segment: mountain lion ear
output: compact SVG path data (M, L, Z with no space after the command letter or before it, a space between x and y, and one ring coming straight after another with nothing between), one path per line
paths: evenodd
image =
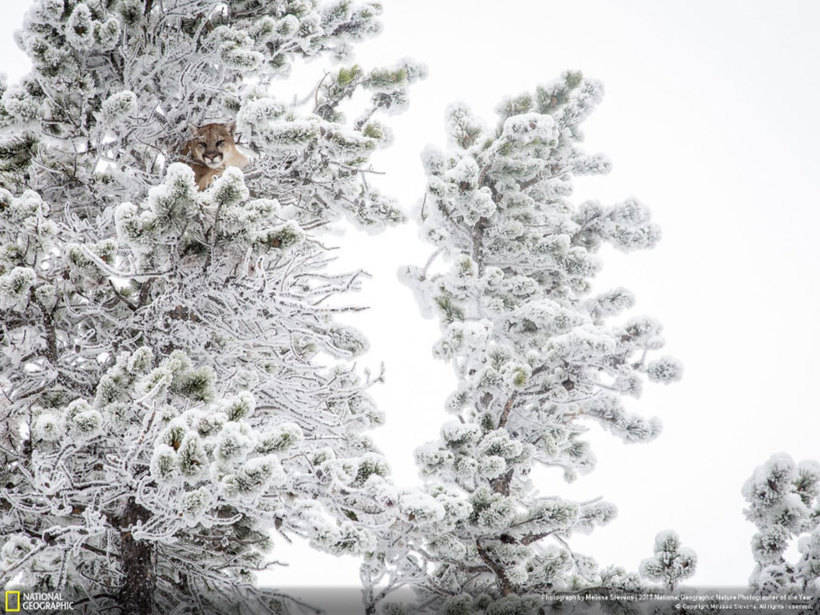
M199 127L193 124L189 124L188 130L190 134L191 138L192 137L198 136L199 131Z
M235 135L236 126L236 122L234 121L228 122L230 123L225 124L225 126L229 133L232 137Z

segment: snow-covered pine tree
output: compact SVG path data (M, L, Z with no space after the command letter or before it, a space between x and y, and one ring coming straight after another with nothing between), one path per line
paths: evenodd
M640 567L641 575L649 579L663 582L665 589L670 592L674 592L681 580L691 577L695 572L697 560L696 555L692 549L681 546L681 542L676 532L668 530L656 534L653 556L642 561Z
M400 109L420 69L409 62L367 72L356 65L333 69L302 104L277 100L272 93L300 58L348 58L353 42L378 32L378 4L307 0L35 0L17 40L33 61L33 71L18 84L0 84L0 307L2 311L0 403L0 529L2 582L68 591L92 611L110 605L129 613L169 612L183 602L207 610L208 602L251 590L252 573L266 565L270 530L307 537L316 547L335 553L355 553L372 543L367 526L391 504L385 493L386 464L363 431L382 419L366 391L373 378L359 375L348 361L367 346L362 334L335 321L337 313L352 309L340 294L357 287L361 273L339 274L327 270L333 254L317 239L318 228L341 216L373 229L401 218L397 208L365 183L361 171L373 150L389 141L389 131L376 120L378 112ZM192 127L235 119L243 144L256 155L245 173L230 167L206 190L198 192L191 168L178 158ZM358 92L371 101L359 119L346 122L340 107Z
M595 586L637 588L639 578L613 566L600 571L593 558L573 551L567 539L575 532L587 532L613 518L616 507L603 501L575 502L539 493L529 476L535 465L561 468L569 481L593 468L596 459L582 435L592 421L628 442L644 442L659 434L659 423L627 412L622 399L640 396L644 380L666 383L679 379L681 367L673 358L650 358L664 344L659 323L648 317L619 318L635 301L622 287L593 295L590 284L601 264L596 254L605 243L625 251L652 248L660 237L647 209L633 198L613 205L571 201L573 176L607 172L610 165L604 157L582 152L580 125L601 99L601 85L570 71L555 82L500 104L498 126L488 129L463 105L452 106L446 120L451 147L445 152L429 149L423 157L428 183L420 213L423 235L437 247L425 266L404 268L401 275L414 289L425 314L439 317L443 334L433 353L454 366L460 384L446 404L455 419L442 427L441 439L421 447L416 456L428 483L427 492L400 494L398 526L363 566L363 576L383 589L370 595L371 604L403 584L413 585L434 609L444 605L453 612L482 612L494 600L501 600L497 608L514 609L515 594L537 594Z
M820 463L808 459L796 464L788 454L773 455L765 464L758 467L743 486L742 493L749 506L743 513L759 529L752 539L752 550L756 566L750 578L751 588L764 595L778 595L799 593L816 595L815 604L820 609ZM792 563L786 559L786 551L796 538L798 557Z

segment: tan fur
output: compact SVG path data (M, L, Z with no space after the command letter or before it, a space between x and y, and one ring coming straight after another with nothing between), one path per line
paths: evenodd
M194 172L197 185L200 190L205 190L215 178L219 176L227 167L232 166L243 168L248 164L248 159L237 150L233 136L234 124L210 123L193 130L193 137L183 146L182 154L188 158L188 163Z

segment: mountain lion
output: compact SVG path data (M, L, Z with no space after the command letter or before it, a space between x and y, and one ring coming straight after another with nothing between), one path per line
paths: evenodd
M228 124L214 123L207 124L193 130L193 137L183 146L182 154L189 158L188 164L194 172L197 185L200 190L205 190L213 180L217 177L229 166L244 168L248 163L248 159L236 149L234 138L235 123Z

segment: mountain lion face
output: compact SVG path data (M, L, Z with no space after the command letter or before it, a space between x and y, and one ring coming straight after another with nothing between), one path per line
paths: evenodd
M200 190L205 190L216 177L220 176L225 169L231 166L242 168L248 165L248 160L236 147L234 139L234 124L211 123L192 129L193 137L184 144L181 154L188 157L187 162L194 172L197 185Z
M236 150L232 132L232 125L211 123L195 129L193 138L187 144L188 153L192 159L212 169L217 169L223 166L227 153Z

